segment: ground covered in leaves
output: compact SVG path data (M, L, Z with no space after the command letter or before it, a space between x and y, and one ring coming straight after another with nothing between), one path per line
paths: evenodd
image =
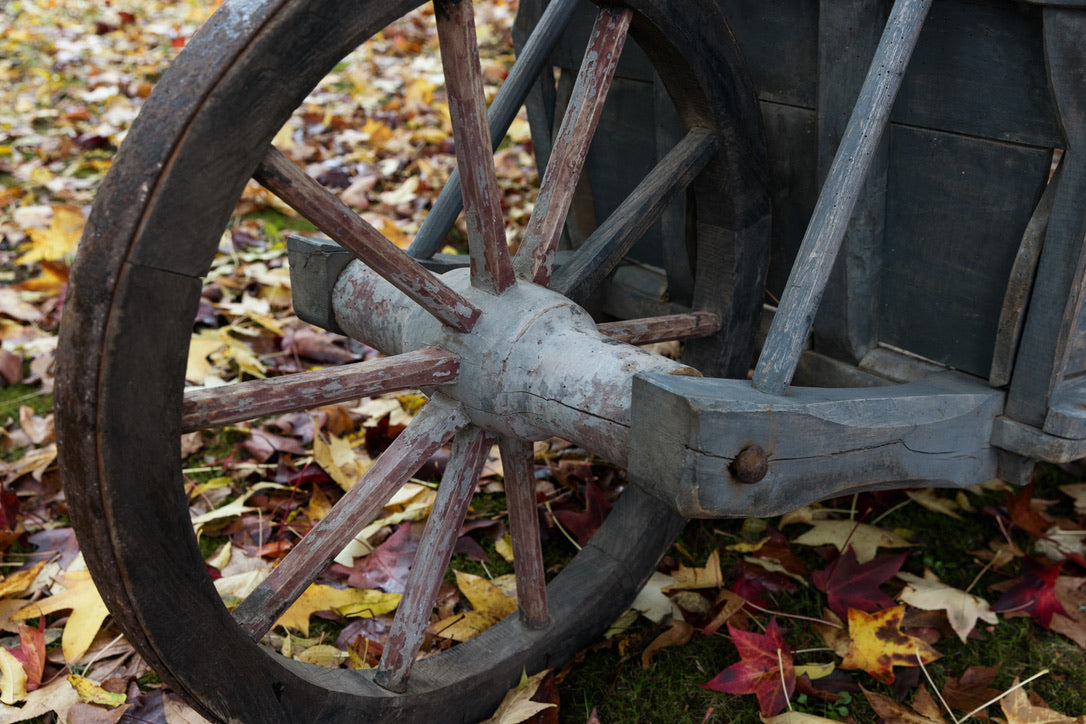
M865 495L795 512L781 519L691 523L631 610L597 644L553 672L527 672L493 721L586 722L957 722L990 718L1014 723L1084 721L1086 669L1086 488L1076 470L1046 469L1035 486L1015 490L998 482L958 494L925 490ZM200 717L167 690L116 630L82 563L56 470L52 404L53 359L67 276L95 190L137 111L163 70L215 6L212 1L103 3L86 0L13 0L0 8L0 181L0 722L195 722ZM202 553L226 605L235 605L360 476L426 401L409 392L186 435L183 470ZM424 9L394 25L340 64L279 134L276 144L396 243L407 245L455 164L432 18ZM284 237L309 226L253 184L239 204L204 288L190 348L187 383L204 387L364 359L374 351L301 323L291 312ZM282 655L326 666L364 668L378 660L445 461L440 453L400 492L311 589L284 615L266 641ZM500 462L494 454L484 472L428 631L427 654L469 638L515 609ZM599 526L624 483L621 472L559 441L537 444L536 471L548 575L556 573ZM526 121L518 120L496 158L511 244L517 244L537 184ZM513 61L508 39L515 1L477 2L488 93L493 94Z

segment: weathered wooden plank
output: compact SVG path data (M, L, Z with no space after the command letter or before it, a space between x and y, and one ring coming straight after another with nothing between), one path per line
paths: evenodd
M376 683L391 691L401 693L406 691L408 678L424 638L425 631L433 611L438 592L469 507L482 467L493 444L493 436L473 427L469 427L454 436L449 462L441 481L433 508L427 520L423 534L374 679Z
M1050 150L895 126L892 130L890 180L880 297L879 341L981 377L990 371L1006 284L1030 217L1042 193L1050 164Z
M372 519L395 491L427 460L457 432L469 423L459 404L435 396L364 475L288 554L271 573L234 611L234 619L254 639L260 639L367 522Z
M488 111L488 116L492 150L496 151L520 108L534 88L538 88L544 67L550 72L549 58L577 4L577 0L556 0L547 5L534 25L530 36L518 51L517 61L502 84ZM427 259L438 251L464 205L459 170L454 169L408 249L408 255Z
M715 334L721 327L721 319L715 314L704 312L693 313L609 322L598 325L598 330L613 339L634 345L640 345L658 342L687 339Z
M995 422L992 435L992 444L998 447L1025 457L1058 464L1086 458L1086 439L1069 439L1049 434L1036 427L1019 422L1011 418L1005 416L998 418Z
M1041 427L1048 410L1049 399L1060 385L1072 345L1071 334L1081 310L1081 297L1086 269L1086 206L1081 202L1086 196L1086 78L1082 71L1086 64L1086 14L1072 9L1044 8L1045 47L1050 79L1066 138L1062 171L1040 261L1008 399L1007 416L1026 424Z
M545 573L541 545L534 465L533 445L529 442L502 436L499 440L511 531L517 594L522 621L531 628L542 628L549 623Z
M507 245L494 164L475 29L472 0L435 0L434 6L462 187L468 234L473 286L499 295L515 283L512 262Z
M787 388L793 374L824 289L835 261L855 203L886 126L892 106L927 12L932 0L898 0L891 13L860 95L818 201L768 338L754 373L754 384L763 392L778 393Z
M964 375L947 372L910 384L855 389L791 388L787 396L759 393L748 381L686 378L666 375L639 375L634 382L629 473L633 482L674 505L682 514L694 517L776 515L813 502L856 492L916 483L963 487L991 478L996 473L997 455L989 442L994 418L1000 413L1005 394ZM766 476L756 483L741 483L731 468L741 451L756 445L766 452L768 466ZM666 427L654 423L667 418Z
M360 217L333 194L309 176L276 148L272 145L254 174L254 178L327 234L444 323L460 331L470 331L480 311L459 294L450 289Z
M718 146L718 139L710 130L700 128L691 130L642 181L634 191L578 249L574 255L554 276L550 287L583 304L641 237L662 215L670 204L691 182L715 153Z
M627 36L632 13L629 9L601 8L561 127L554 141L550 162L541 182L533 214L525 233L525 240L518 254L516 267L523 276L543 285L549 284L559 240L589 145L593 136Z
M876 343L876 324L878 311L887 179L889 134L884 134L874 153L866 181L860 190L835 264L815 318L812 345L822 353L855 363ZM818 135L818 171L820 180L827 177L879 41L880 31L885 25L891 3L886 0L836 0L820 3L819 34Z
M397 356L261 380L254 380L213 388L199 388L186 392L182 409L182 432L188 432L296 410L301 410L398 390L453 383L459 373L459 361L456 355L435 349L423 349Z

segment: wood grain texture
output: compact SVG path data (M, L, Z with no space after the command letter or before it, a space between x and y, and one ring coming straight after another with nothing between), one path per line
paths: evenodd
M387 689L401 693L406 691L408 678L420 648L436 602L439 587L443 580L478 481L480 472L494 441L493 436L470 426L454 436L448 466L443 475L432 510L428 516L422 537L375 676L375 682Z
M853 113L818 200L767 340L754 373L754 383L760 391L775 394L782 392L790 382L845 233L855 204L889 118L890 112L931 2L927 0L899 0L894 6Z
M296 410L310 409L326 405L399 390L454 383L459 372L459 361L455 355L435 349L424 349L402 355L260 380L254 380L217 387L187 389L182 407L182 432L189 432Z
M610 322L598 324L598 330L613 339L634 345L641 345L659 342L688 339L712 335L721 330L722 322L717 315L705 312L692 312L690 313Z
M493 144L489 132L478 46L475 31L473 5L471 0L435 0L434 6L455 142L466 216L473 285L498 295L515 283L512 262L506 242L505 229L492 153Z
M539 516L534 469L534 449L532 443L502 436L499 442L511 531L516 584L521 619L528 627L541 628L550 622L547 600L545 571L540 537Z
M534 88L538 87L541 75L577 4L577 0L557 0L549 3L532 26L531 35L518 48L517 59L487 111L492 147L492 151L496 151L516 115ZM463 208L463 199L459 169L454 169L408 249L408 254L414 257L427 258L438 252L457 217Z
M480 310L449 288L360 217L337 197L309 176L281 152L271 146L254 175L258 181L345 248L447 325L463 332L470 331L478 316Z
M1061 384L1073 340L1071 333L1081 312L1084 273L1086 269L1086 206L1081 202L1086 196L1086 78L1081 71L1086 65L1086 48L1082 42L1086 27L1086 14L1071 9L1044 8L1044 37L1050 80L1066 137L1062 171L1037 272L1037 277L1016 362L1007 405L1007 416L1026 424L1043 427L1050 399Z
M560 129L554 140L549 163L543 177L531 219L525 232L525 239L517 256L516 266L521 275L539 284L548 285L552 274L555 253L591 140L594 135L627 35L632 14L630 9L604 8L600 10Z
M468 420L457 404L435 397L374 463L363 476L284 558L272 572L234 611L235 621L254 639L260 639L338 554L381 509L396 490L424 463L459 430L467 425Z
M558 271L551 284L552 288L582 304L628 253L647 230L659 220L669 206L687 187L708 162L719 146L718 140L710 130L698 128L691 131L656 166L642 181L634 191L578 249L572 258Z
M958 373L941 373L916 383L855 389L791 388L787 396L763 394L745 380L703 380L661 375L639 375L634 384L629 474L634 482L675 505L681 513L693 517L776 515L819 500L866 490L922 484L963 487L987 480L996 473L997 456L989 441L994 420L1001 411L1004 394ZM738 453L754 444L766 450L769 460L767 476L754 485L737 482L730 469ZM670 421L664 430L655 422L661 418Z

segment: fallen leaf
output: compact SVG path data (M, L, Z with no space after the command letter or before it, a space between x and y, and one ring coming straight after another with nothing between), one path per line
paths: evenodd
M14 655L4 647L0 647L0 702L11 705L23 701L27 696L27 682L28 678L22 662Z
M0 599L19 596L26 591L31 585L45 566L45 561L42 561L31 568L15 572L0 581Z
M389 592L403 593L412 564L420 541L412 535L412 527L409 521L401 526L366 557L356 560L348 579L348 584L356 588L365 589L379 589Z
M554 515L560 524L576 538L578 544L582 546L586 545L594 534L603 523L613 506L598 486L590 482L585 485L585 495L586 507L583 513L569 510L555 510Z
M58 722L69 722L68 714L72 707L79 701L77 693L64 677L58 677L50 683L28 694L22 708L0 704L0 720L13 724L26 721L54 713Z
M1055 586L1062 564L1043 565L1031 557L1023 560L1022 575L1020 581L1004 593L992 606L992 610L999 613L1026 612L1038 623L1045 628L1050 628L1052 619L1055 614L1069 615L1055 595Z
M940 514L959 520L963 518L956 512L960 507L956 501L939 496L935 490L930 488L914 491L906 491L906 495L912 500L928 510Z
M116 693L107 691L98 684L84 677L73 674L68 674L67 679L77 693L80 700L87 703L96 704L111 707L117 707L125 702L127 696L123 693Z
M557 707L552 703L531 701L544 679L548 674L550 670L544 670L530 677L523 675L517 686L507 692L495 714L480 724L520 724L532 718L542 711Z
M714 550L709 556L704 567L700 568L681 566L670 574L676 582L663 589L665 592L677 590L704 589L715 589L723 587L723 578L720 567L719 550Z
M908 584L897 597L903 602L923 610L945 610L949 623L964 644L974 628L978 619L990 624L997 624L998 618L984 599L944 584L929 570L925 570L923 578L904 572L897 574L898 578Z
M496 585L488 579L455 570L458 588L471 604L472 609L452 616L431 625L430 631L440 637L462 642L470 639L489 628L517 610L517 600L507 595Z
M85 222L82 211L77 207L57 204L53 206L53 213L49 227L45 229L28 229L27 234L31 242L31 248L16 259L16 264L28 264L41 261L54 261L62 259L73 252L80 238Z
M700 687L724 693L737 694L753 694L757 696L762 716L774 716L785 709L795 686L795 676L791 651L782 636L774 616L767 625L765 634L747 632L728 626L729 633L740 655L740 661L717 674L714 678Z
M1013 688L1000 702L1001 708L1007 719L1007 724L1086 724L1086 716L1071 717L1054 711L1044 706L1039 706L1031 703L1028 696L1023 687L1018 687L1019 682L1017 676L1013 684Z
M761 721L765 724L817 724L834 723L837 721L798 711L790 711L771 717L760 715Z
M943 717L933 718L920 714L915 710L891 698L881 694L862 689L865 697L883 724L945 724Z
M631 608L637 611L654 623L660 624L666 617L677 614L677 610L670 600L662 591L674 584L674 579L669 575L655 571L639 592L636 598L631 604Z
M1081 647L1086 649L1086 593L1083 589L1086 584L1086 578L1079 577L1061 576L1056 581L1054 593L1068 614L1054 613L1050 623L1050 630L1065 635Z
M368 468L372 465L372 461L365 455L357 454L348 440L328 433L328 442L324 440L322 436L315 437L313 443L314 458L318 464L345 491L349 490L362 476Z
M641 666L643 670L650 670L655 653L664 648L675 646L683 646L689 642L694 632L693 626L683 620L675 620L669 629L657 636L643 651L641 657Z
M832 545L842 552L846 546L852 545L856 553L856 558L859 563L865 563L872 560L880 547L898 548L915 546L914 544L895 534L868 524L842 520L814 520L810 524L814 527L795 539L795 543L809 546Z
M743 597L729 590L722 590L717 593L717 598L713 605L717 610L708 624L703 627L701 631L703 635L712 635L722 626L745 607L747 601Z
M941 654L924 641L900 631L905 612L905 606L897 606L889 609L871 614L853 609L848 610L848 627L850 642L848 653L841 665L842 669L862 669L883 683L890 684L894 682L893 666L917 666L921 663L926 664L939 658Z
M942 696L950 708L966 713L972 712L989 702L994 701L1003 692L990 686L998 674L999 666L986 667L982 666L973 666L966 669L960 678L954 679L948 679L942 690Z
M62 649L66 662L71 663L78 661L87 650L109 613L87 570L68 571L58 582L67 590L34 603L16 612L12 618L16 620L23 620L64 610L72 610L62 634Z
M1086 483L1071 484L1059 486L1060 490L1073 499L1073 503L1075 512L1080 515L1086 514Z
M320 584L312 584L277 621L277 625L300 631L304 637L309 635L309 618L314 613L322 611L335 611L345 616L362 617L371 617L395 610L401 598L400 594L350 588L342 589Z
M1016 526L1036 537L1042 537L1045 531L1051 526L1051 522L1041 513L1034 509L1034 484L1030 483L1013 495L1009 492L1005 493L1005 501L1009 517Z
M829 607L840 617L845 618L850 608L871 612L894 606L895 601L878 588L899 572L907 553L888 554L874 558L863 564L858 563L854 550L850 544L824 571L815 571L810 577L816 588L826 593Z

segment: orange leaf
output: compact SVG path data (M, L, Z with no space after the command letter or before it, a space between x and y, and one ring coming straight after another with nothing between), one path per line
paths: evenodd
M848 610L849 633L850 639L848 652L840 667L844 669L862 669L884 683L891 684L894 680L893 666L916 666L922 663L926 664L942 655L923 640L904 633L900 629L905 613L905 606L898 606L871 614L853 609Z

